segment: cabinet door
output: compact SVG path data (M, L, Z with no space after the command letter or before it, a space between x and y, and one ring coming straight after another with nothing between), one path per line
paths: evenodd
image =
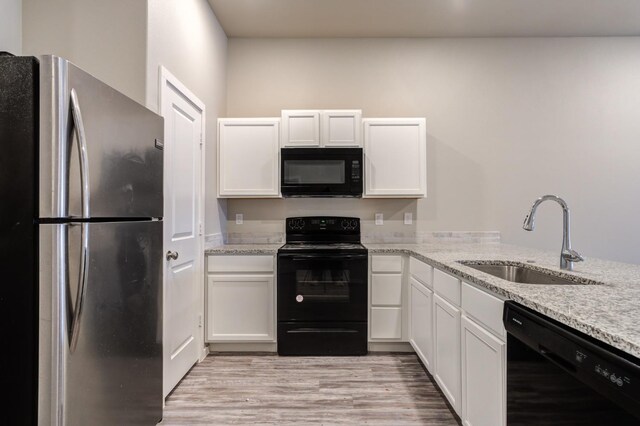
M434 294L434 355L435 371L434 378L456 412L460 415L461 383L461 376L460 371L461 367L460 338L460 321L461 315L460 310L447 302L436 294Z
M280 197L279 172L279 118L266 118L264 119L219 119L218 124L218 197L242 197L247 198Z
M429 371L433 373L433 321L432 317L433 309L433 292L411 277L410 280L410 342L416 352Z
M370 335L371 339L382 339L397 340L402 338L402 309L398 307L373 307L371 310L371 314Z
M321 145L327 147L357 147L362 146L361 137L361 110L324 110L321 115Z
M409 118L405 119L364 119L365 190L364 197L411 197L418 198L425 197L427 192L426 187L427 180L426 127L424 118Z
M315 110L282 110L282 130L281 147L320 147L320 112Z
M506 424L506 396L505 392L506 382L506 344L496 338L487 331L465 316L462 316L462 415L463 423L468 426L500 426Z
M274 308L275 304L274 295L274 280L273 275L208 275L207 310L207 341L274 341L274 331L275 325Z

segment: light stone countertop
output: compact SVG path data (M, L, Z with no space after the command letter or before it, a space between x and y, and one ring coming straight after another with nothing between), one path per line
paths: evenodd
M498 243L433 242L424 244L365 244L370 254L399 253L411 255L429 264L509 299L517 302L632 355L640 358L640 266L636 265L590 258L574 265L574 271L570 272L559 270L559 251L551 252ZM586 284L583 285L549 285L513 283L479 271L459 263L460 260L511 261L550 271L559 276L573 276Z
M407 254L484 288L507 299L513 300L634 356L640 358L640 265L629 264L590 258L580 263L574 263L574 272L560 271L559 266L560 251L544 251L494 242L478 243L436 241L422 244L406 244L364 243L370 254ZM548 285L512 283L458 263L459 260L510 261L548 270L559 276L573 276L586 284L583 285ZM275 244L239 244L218 246L205 250L205 255L226 254L238 254L275 255L283 243Z
M276 255L279 248L285 243L279 243L277 244L228 244L212 247L205 249L205 255L235 255L242 254L249 255L247 254L262 255Z

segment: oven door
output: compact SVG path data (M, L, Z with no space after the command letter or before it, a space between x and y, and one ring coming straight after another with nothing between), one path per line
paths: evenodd
M367 254L279 254L278 259L278 321L367 321Z
M361 197L363 188L362 177L362 148L283 148L281 152L281 191L284 197Z

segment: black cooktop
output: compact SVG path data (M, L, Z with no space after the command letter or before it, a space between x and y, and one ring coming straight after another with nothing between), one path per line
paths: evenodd
M367 253L367 249L361 244L360 235L360 219L352 217L318 216L311 217L297 217L287 218L285 222L286 232L286 244L279 249L279 253L335 253L354 254Z
M318 252L327 253L356 254L363 253L367 253L366 247L359 243L331 243L321 242L319 243L287 243L278 250L278 253L316 253Z

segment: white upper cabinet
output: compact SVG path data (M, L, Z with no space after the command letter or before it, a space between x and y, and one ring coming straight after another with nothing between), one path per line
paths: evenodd
M362 147L361 134L361 110L326 110L321 112L321 144L325 147Z
M282 110L282 132L281 143L282 147L320 147L320 111L314 110Z
M361 110L282 110L282 124L281 147L362 147L361 134Z
M279 159L279 132L280 118L226 118L218 120L218 197L225 198L275 198L280 197L279 172L280 168Z
M419 198L426 197L427 191L426 123L424 118L378 118L374 119L363 119L364 134L365 184L364 197L380 197Z

